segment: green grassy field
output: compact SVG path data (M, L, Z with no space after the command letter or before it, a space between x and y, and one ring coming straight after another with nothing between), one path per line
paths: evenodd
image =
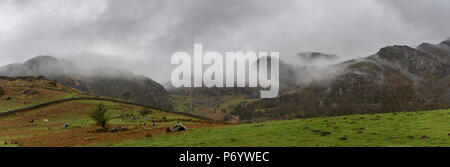
M175 134L161 134L149 139L131 140L109 146L123 146L127 147L140 146L150 146L154 147L169 146L182 147L187 146L191 147L218 146L270 147L275 146L285 147L292 146L302 146L311 147L322 146L326 147L355 146L362 146L375 147L382 146L386 147L415 146L428 146L435 147L450 146L450 110L438 110L434 111L412 112L364 115L357 115L333 117L264 122L265 123L245 124L195 129Z

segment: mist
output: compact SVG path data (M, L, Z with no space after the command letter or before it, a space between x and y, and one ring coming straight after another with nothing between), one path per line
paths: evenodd
M366 1L354 0L335 1L331 0L289 0L281 2L273 0L261 1L255 0L243 1L233 0L229 1L209 0L186 1L166 0L157 0L153 1L139 0L130 1L126 0L69 1L37 0L6 0L0 2L0 66L17 62L23 62L38 55L48 55L73 61L83 70L95 69L99 67L113 67L119 69L126 69L149 77L158 82L163 83L169 81L171 71L175 66L170 65L171 54L180 51L192 52L194 43L202 43L206 51L230 52L239 51L273 51L280 52L280 59L299 68L304 62L298 59L298 53L319 52L336 55L338 58L331 61L315 61L314 66L324 66L345 60L369 56L386 45L401 44L415 46L423 42L436 43L450 36L450 24L447 20L450 13L450 3L445 0L424 1L414 0L370 0Z

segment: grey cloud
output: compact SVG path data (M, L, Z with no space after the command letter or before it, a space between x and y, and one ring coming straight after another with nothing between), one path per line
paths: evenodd
M446 37L450 37L450 1L446 0L430 0L426 1L422 0L382 0L385 5L398 13L402 20L411 25L425 29L435 40L442 40Z
M25 60L40 54L72 59L86 66L112 66L129 69L134 72L146 75L158 81L168 80L172 67L169 63L171 54L178 51L192 51L194 43L202 42L205 50L230 51L280 51L282 59L295 64L293 57L299 52L317 51L337 55L344 59L368 56L385 45L400 44L416 45L422 42L438 42L450 36L448 19L450 8L449 2L444 0L427 1L375 0L371 1L349 0L338 1L332 0L288 0L284 1L268 0L232 0L228 1L216 0L108 0L86 1L20 0L0 1L0 33L7 34L0 36L0 65ZM12 25L4 27L6 23Z

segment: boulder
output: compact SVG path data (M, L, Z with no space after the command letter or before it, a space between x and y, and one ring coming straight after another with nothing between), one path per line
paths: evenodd
M178 123L173 126L172 128L168 128L167 127L166 132L172 132L183 131L188 129L187 127L178 122Z
M111 129L110 132L119 132L129 130L127 128L121 127L115 127Z
M65 123L62 127L62 129L65 129L69 127L71 125L69 123Z
M39 92L33 89L30 89L28 90L24 93L28 96L30 96L38 94Z

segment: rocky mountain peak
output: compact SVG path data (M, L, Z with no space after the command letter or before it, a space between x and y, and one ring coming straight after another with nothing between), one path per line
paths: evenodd
M440 45L444 45L445 46L450 47L450 37L444 41L440 43Z
M327 54L319 52L307 52L305 53L298 53L297 55L304 61L309 62L319 60L329 60L335 59L339 58L335 55L331 54Z

